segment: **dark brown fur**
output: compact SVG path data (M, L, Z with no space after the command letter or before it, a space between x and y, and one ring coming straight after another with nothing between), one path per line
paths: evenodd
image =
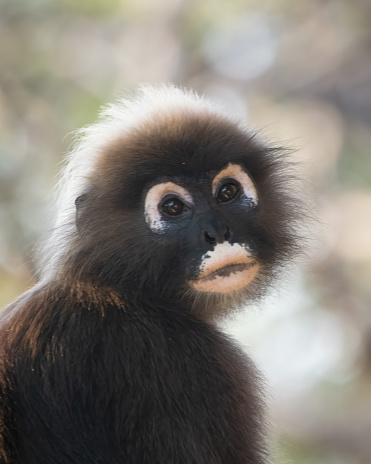
M212 321L217 316L265 293L275 275L299 248L297 232L298 203L291 191L291 176L282 150L266 148L238 125L204 105L199 112L182 107L141 120L127 132L99 145L93 171L85 173L76 202L76 213L70 214L68 224L62 224L59 237L53 239L44 262L51 260L53 264L41 277L37 286L8 307L2 315L0 350L0 460L5 464L125 463L132 464L262 464L268 462L265 429L262 383L254 364L230 339L216 328ZM192 229L183 235L155 236L143 218L144 196L149 187L163 178L170 178L201 187L229 162L241 164L250 174L258 191L259 205L237 220L233 232L250 244L261 269L257 278L249 287L229 295L199 294L188 287L186 273L201 252L195 249ZM58 250L58 259L53 260L53 252Z

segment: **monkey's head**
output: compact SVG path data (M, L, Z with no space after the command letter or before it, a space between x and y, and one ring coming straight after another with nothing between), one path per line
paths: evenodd
M61 192L61 208L47 257L49 261L46 274L67 276L111 287L132 299L149 303L173 302L200 312L216 312L222 306L240 304L246 299L258 297L297 248L297 202L291 191L291 181L284 155L280 149L266 147L235 121L192 93L166 86L155 89L144 87L136 98L109 107L98 124L85 129L65 172L65 187Z

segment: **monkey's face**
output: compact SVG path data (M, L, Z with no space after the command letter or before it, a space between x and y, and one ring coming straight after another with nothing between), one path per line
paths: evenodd
M258 206L258 195L253 182L248 173L238 164L230 163L218 172L207 172L202 178L191 181L188 179L164 180L151 186L145 196L144 209L145 219L149 227L162 243L168 242L169 247L173 247L174 252L184 257L178 261L184 270L184 276L189 286L198 292L227 293L246 287L257 275L259 268L259 263L249 231ZM181 247L176 247L181 243Z
M171 300L218 307L243 303L244 299L259 297L265 290L275 272L292 253L295 246L295 199L291 198L284 163L278 151L270 150L253 141L247 132L223 118L186 116L181 113L140 127L105 149L90 181L88 190L76 202L77 210L78 252L73 255L73 265L89 278L114 286L131 295L149 301Z

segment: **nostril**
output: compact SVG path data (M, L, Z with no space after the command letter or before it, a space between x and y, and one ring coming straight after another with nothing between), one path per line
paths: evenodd
M210 244L215 245L216 243L216 239L214 235L207 233L209 232L204 232L204 237L206 242Z
M226 241L229 240L230 236L229 228L227 227L226 226L226 231L224 235L224 238Z

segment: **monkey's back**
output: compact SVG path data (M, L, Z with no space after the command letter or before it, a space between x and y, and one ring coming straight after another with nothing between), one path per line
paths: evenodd
M138 304L120 307L112 303L103 309L93 301L86 305L78 303L64 290L40 288L21 298L8 309L0 329L0 457L2 463L43 464L92 463L163 464L234 464L266 462L266 452L262 438L263 426L259 376L253 364L231 341L212 326L178 308L166 310L153 304L143 307Z

